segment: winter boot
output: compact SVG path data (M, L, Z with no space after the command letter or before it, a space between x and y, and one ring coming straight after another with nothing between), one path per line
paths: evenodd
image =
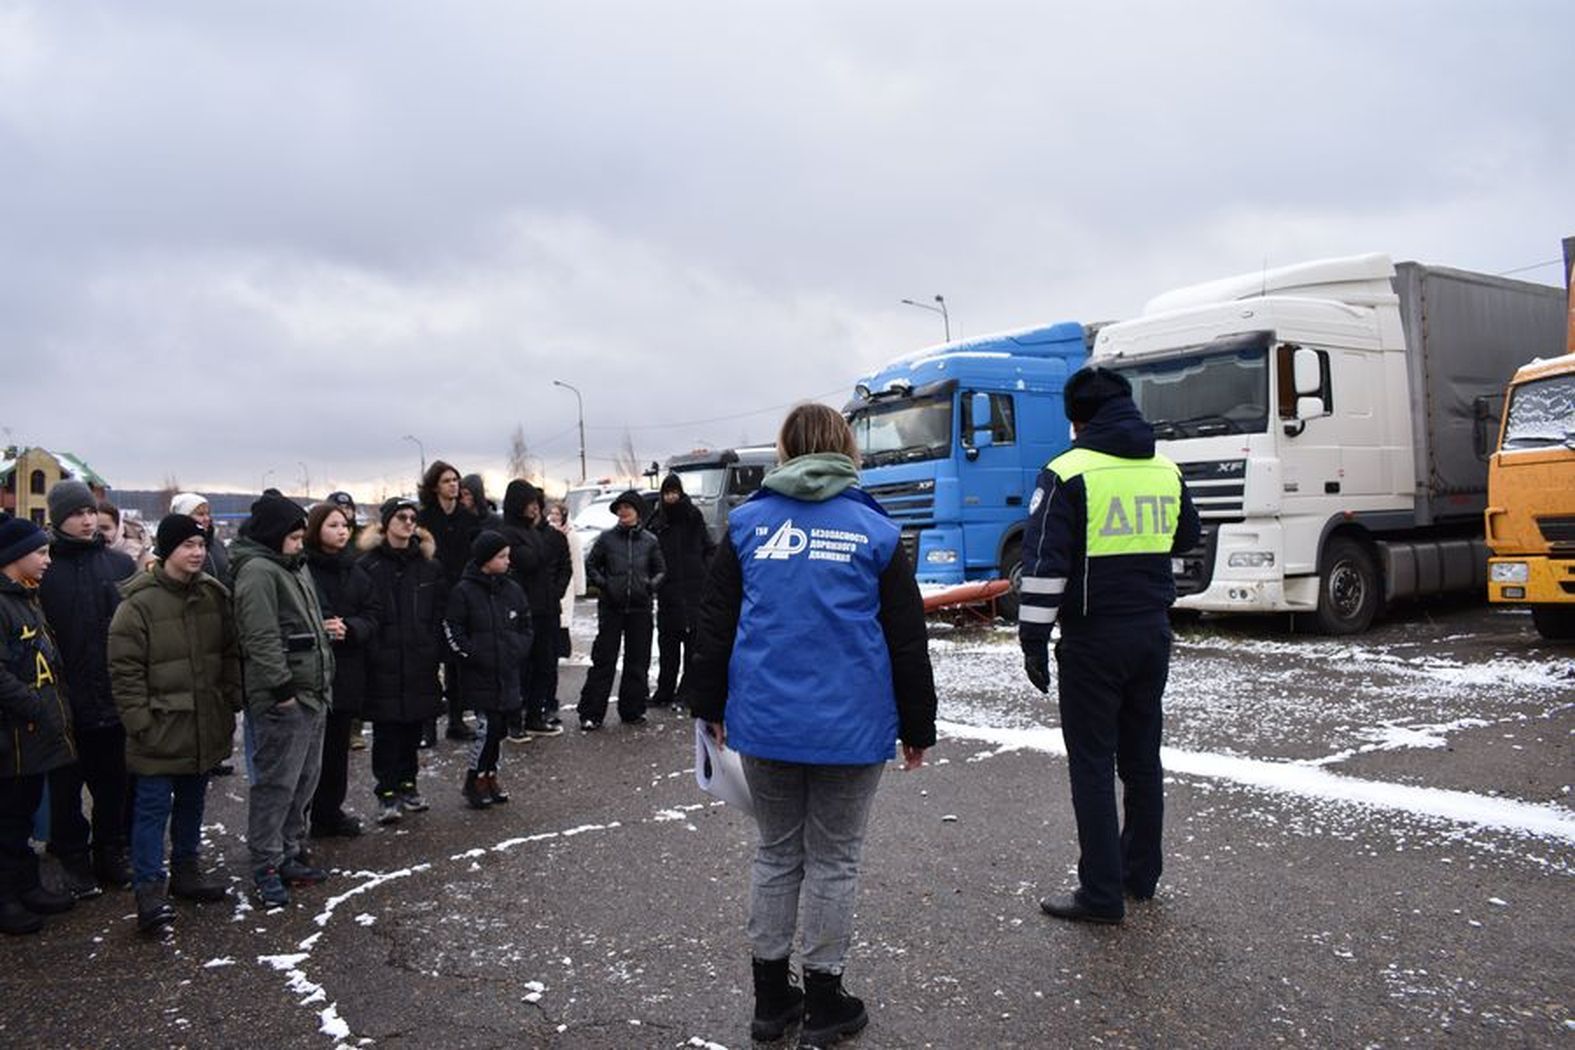
M862 1000L847 993L842 986L842 975L807 969L803 973L805 989L804 1017L799 1040L799 1047L827 1047L839 1041L842 1036L858 1032L868 1024L868 1015Z
M216 875L204 872L197 856L175 860L172 865L169 887L171 895L182 899L203 902L216 902L224 900L227 895L227 884Z
M751 1036L755 1041L770 1042L782 1038L788 1027L804 1014L804 992L794 985L788 957L777 960L752 960L755 1001L754 1014L751 1025Z
M107 889L126 889L131 887L133 876L128 849L123 843L93 847L93 872L99 884Z
M474 809L489 809L493 800L484 788L482 779L483 775L474 770L468 770L462 788L462 794L468 805Z
M163 880L153 880L141 884L135 887L135 894L138 930L147 934L155 934L174 924L176 917L176 913L166 897Z
M484 788L488 792L490 800L493 804L504 804L510 801L511 796L499 784L496 771L492 771L483 775L484 779Z
M18 894L22 905L35 914L46 915L63 913L72 909L76 900L70 895L50 890L38 884Z
M101 895L103 891L94 875L94 866L88 855L84 854L63 855L58 858L62 872L62 890L76 900L85 900L95 898Z
M44 925L44 919L22 905L20 901L11 896L0 901L0 933L8 935L21 935L37 933Z

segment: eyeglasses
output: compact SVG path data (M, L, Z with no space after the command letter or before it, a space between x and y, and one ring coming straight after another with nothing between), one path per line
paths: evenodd
M403 512L394 514L391 520L406 523L416 523L417 517L414 513L406 512Z

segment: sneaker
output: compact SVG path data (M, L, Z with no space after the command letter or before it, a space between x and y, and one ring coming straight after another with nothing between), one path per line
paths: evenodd
M506 738L510 743L529 743L530 737L525 726L514 726L509 728Z
M523 732L531 736L554 736L563 733L561 725L554 726L542 718L534 718L526 721Z
M476 732L462 720L456 721L451 720L448 724L445 735L447 739L454 741L472 741L476 739Z
M591 719L587 718L580 721L580 729L585 732L591 732L601 729L601 723Z
M549 726L557 727L561 729L563 725L562 719L555 714L547 716L546 721Z
M311 838L343 837L347 838L361 835L363 831L361 820L352 814L342 811L319 822L314 821L311 826Z
M400 804L406 812L424 812L430 808L428 803L420 793L412 788L402 793L400 799Z
M399 800L396 796L380 800L377 820L380 825L389 825L399 822L403 815Z
M278 868L279 877L290 886L309 886L324 882L328 877L328 872L311 864L309 860L300 854L287 860Z
M291 902L290 893L283 880L278 869L271 867L257 869L254 875L254 890L260 902L267 907L287 907Z
M648 720L646 715L642 714L627 718L621 718L622 724L630 726L639 726L647 724Z

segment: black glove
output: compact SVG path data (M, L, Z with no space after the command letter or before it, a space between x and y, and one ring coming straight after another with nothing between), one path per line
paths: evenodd
M1050 674L1048 644L1043 642L1037 643L1025 640L1022 643L1024 658L1024 670L1031 684L1042 693L1048 693Z

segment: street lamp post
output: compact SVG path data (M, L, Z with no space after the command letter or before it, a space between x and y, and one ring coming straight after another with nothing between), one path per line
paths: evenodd
M576 396L578 409L579 450L581 470L581 483L585 481L588 475L586 461L585 430L583 408L583 398L578 388L566 382L554 379L553 385L570 390Z
M268 479L276 472L275 468L270 468L263 473L261 478L260 493L268 488Z
M420 459L420 473L423 478L426 471L426 462L423 443L417 437L408 434L403 436L403 440L411 441L417 445Z
M943 318L943 323L946 341L950 343L951 339L949 320L949 315L943 295L935 294L934 301L940 305L936 306L908 299L902 299L900 303L940 314Z

